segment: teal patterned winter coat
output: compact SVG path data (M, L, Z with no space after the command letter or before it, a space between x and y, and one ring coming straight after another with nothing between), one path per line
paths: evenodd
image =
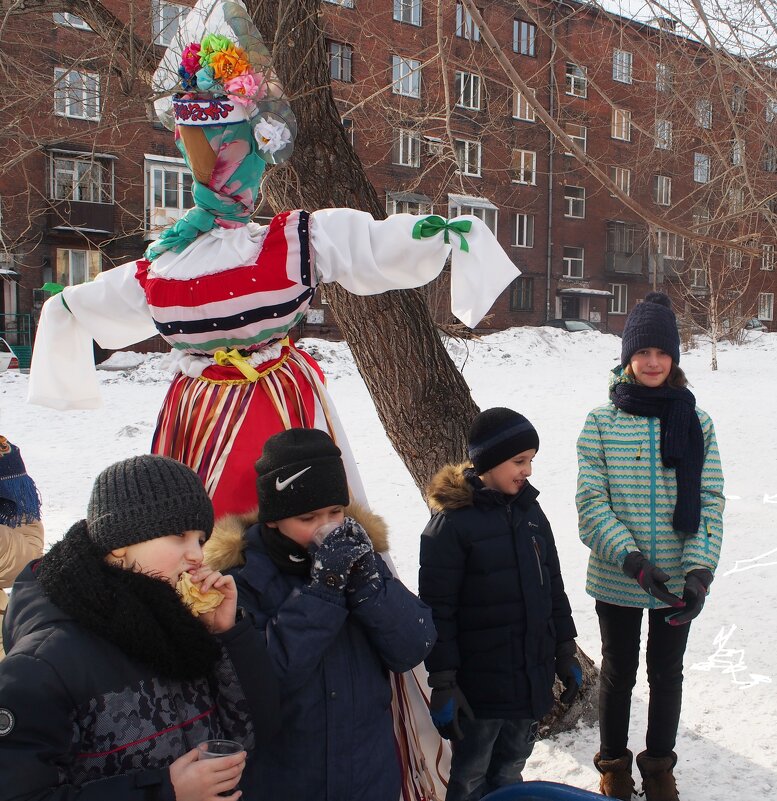
M622 574L622 565L627 554L638 549L654 564L670 575L669 590L681 596L685 575L694 568L706 568L714 573L718 562L722 538L723 478L713 424L709 416L696 407L704 438L704 461L701 482L701 522L697 534L689 536L673 530L672 519L676 497L675 469L662 466L660 451L660 419L627 414L610 403L590 411L577 443L579 473L576 498L581 539L591 550L587 574L586 592L598 600L622 606L653 608L666 606L645 593L634 580ZM618 366L612 372L611 383L630 380Z

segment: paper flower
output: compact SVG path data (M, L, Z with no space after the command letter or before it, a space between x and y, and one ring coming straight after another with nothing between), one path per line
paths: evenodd
M236 102L246 106L261 99L266 93L263 77L250 72L247 72L229 80L224 83L224 88L227 94Z
M218 34L206 34L203 38L201 43L200 56L201 63L204 65L210 64L210 60L214 54L234 47L233 43L228 37Z
M213 70L207 66L197 71L195 77L198 90L206 92L212 90L216 84L214 77Z
M201 44L197 43L190 43L184 50L182 54L181 65L185 72L190 75L194 75L201 68L200 57Z
M214 77L222 82L243 74L250 70L250 65L243 50L239 48L234 47L214 53L210 58L209 65L213 69Z
M263 117L256 125L254 129L254 135L261 151L272 154L282 149L291 143L292 139L290 130L282 121L272 120Z

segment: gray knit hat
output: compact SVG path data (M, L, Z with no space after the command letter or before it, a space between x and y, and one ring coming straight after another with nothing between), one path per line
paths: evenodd
M648 292L642 303L638 303L632 310L626 320L622 337L621 363L624 368L628 365L634 353L645 348L658 348L670 355L674 363L678 365L680 358L680 341L677 323L670 299L664 292Z
M192 530L203 531L209 538L214 524L213 507L200 478L192 469L173 459L157 455L141 455L118 462L105 469L96 479L88 505L86 521L89 537L105 554L115 549L160 537Z

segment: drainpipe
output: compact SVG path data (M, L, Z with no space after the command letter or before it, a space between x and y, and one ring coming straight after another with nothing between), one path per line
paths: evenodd
M554 165L554 153L555 139L552 132L548 130L549 141L548 164L547 220L546 275L545 320L551 320L551 287L552 265L552 225L553 203ZM549 86L550 90L549 111L550 116L554 118L556 101L555 59L556 49L555 36L556 12L555 5L551 11L551 29L554 34L551 38L551 53L549 65Z

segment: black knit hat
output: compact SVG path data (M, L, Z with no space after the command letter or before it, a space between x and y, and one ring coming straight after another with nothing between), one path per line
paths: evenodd
M346 506L349 502L348 484L340 450L327 433L317 429L294 428L273 435L265 442L261 457L256 463L259 510L259 523L273 522L330 506L341 505Z
M666 294L659 292L648 292L642 303L638 303L629 314L626 320L622 338L621 366L627 367L634 353L643 348L658 348L670 355L674 363L678 365L680 358L680 341L676 318L671 306L671 300Z
M536 429L524 416L510 409L502 407L495 407L482 412L476 416L471 425L468 438L468 449L470 458L476 471L480 475L518 454L529 449L539 450L539 438Z
M214 520L213 507L200 478L192 469L173 459L157 455L141 455L118 462L105 469L95 481L87 510L86 520L89 538L106 553L115 549L160 537L192 530L203 531L208 538L212 532Z

